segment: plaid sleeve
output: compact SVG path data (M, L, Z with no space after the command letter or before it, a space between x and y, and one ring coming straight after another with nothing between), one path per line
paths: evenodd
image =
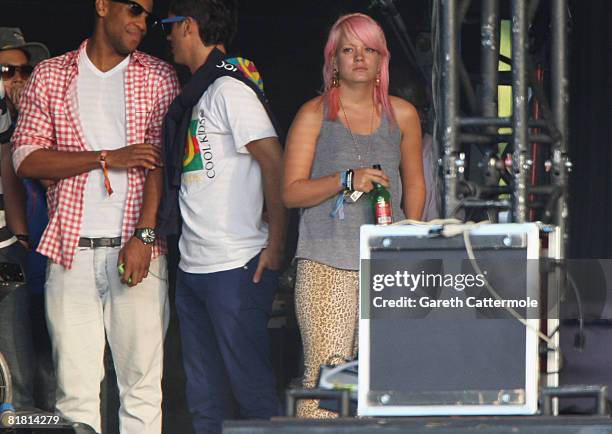
M21 163L30 153L43 148L47 149L52 147L55 143L55 134L49 106L48 87L54 84L49 82L49 76L45 72L45 68L37 68L27 83L22 94L20 111L16 128L11 140L13 148L13 159L16 170Z
M163 119L170 104L178 94L180 91L180 85L176 74L174 70L169 68L168 73L161 79L159 84L155 93L155 98L154 109L151 120L148 124L145 136L145 142L160 146L161 146L161 132Z

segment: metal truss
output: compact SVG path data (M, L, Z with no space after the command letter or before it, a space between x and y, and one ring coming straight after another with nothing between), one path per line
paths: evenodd
M529 29L538 9L545 6L538 0L510 0L512 57L508 59L500 55L499 31L500 21L500 0L480 0L480 74L476 84L469 75L459 52L460 38L463 21L472 2L468 0L434 0L432 27L432 38L434 50L433 100L436 117L434 134L443 151L440 163L444 178L443 213L446 218L454 217L460 212L486 211L494 222L501 210L509 211L509 221L521 223L537 219L558 226L563 241L560 256L564 258L567 243L568 195L568 180L571 164L568 154L568 69L567 60L568 10L567 0L550 0L544 3L550 6L550 54L547 67L550 71L550 103L538 77L530 48ZM509 83L512 88L512 117L498 117L497 91L501 73L497 71L499 60L512 64ZM477 146L485 157L479 164L481 182L476 182L468 177L466 151L467 146ZM547 148L547 159L533 158L532 147L536 144ZM535 180L534 170L543 170L548 174L546 182ZM535 117L529 111L534 101L542 115ZM501 127L511 128L511 133L499 133ZM507 143L505 149L500 151L500 143Z

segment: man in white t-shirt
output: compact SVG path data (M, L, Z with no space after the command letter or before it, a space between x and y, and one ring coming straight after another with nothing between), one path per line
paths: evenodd
M163 343L169 316L165 247L154 231L162 181L159 153L162 121L167 108L179 90L176 73L169 64L136 50L147 31L154 0L95 0L96 21L92 36L76 50L43 62L35 69L22 94L20 117L12 138L14 167L19 176L56 180L48 191L49 222L37 250L49 258L45 293L47 317L57 377L57 413L69 420L88 424L97 432L101 432L100 383L104 376L104 353L107 340L111 350L120 393L119 425L121 434L161 434L161 424Z
M179 243L181 257L177 274L176 301L187 382L187 399L196 433L220 433L223 419L231 418L232 394L236 399L242 417L264 419L280 414L270 356L267 324L277 283L277 272L283 260L286 218L280 198L281 149L275 129L256 91L244 81L231 76L221 76L195 97L188 129L178 145L184 148L180 190L178 199L182 220L182 231ZM230 59L225 59L225 48L235 33L237 11L232 1L216 2L204 0L173 0L168 18L164 20L175 61L188 67L193 75L183 92L189 92L206 76L205 69L225 64L231 70ZM257 80L259 75L251 62L241 58L230 58L248 72L248 77ZM264 199L269 220L267 224L262 218Z

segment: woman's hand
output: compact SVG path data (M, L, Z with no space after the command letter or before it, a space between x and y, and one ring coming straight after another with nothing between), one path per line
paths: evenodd
M357 169L353 169L353 190L368 193L374 188L373 181L387 188L389 187L389 179L385 172L381 170L370 168L359 168Z

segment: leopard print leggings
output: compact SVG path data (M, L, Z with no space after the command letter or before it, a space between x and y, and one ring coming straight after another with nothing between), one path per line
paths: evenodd
M339 269L305 259L299 259L297 267L295 294L296 313L303 343L305 362L305 370L302 387L311 388L316 386L320 365L325 364L335 364L343 362L345 357L355 357L357 349L359 277L357 271ZM297 412L298 417L319 418L337 417L336 413L320 409L318 400L303 400L298 403Z

